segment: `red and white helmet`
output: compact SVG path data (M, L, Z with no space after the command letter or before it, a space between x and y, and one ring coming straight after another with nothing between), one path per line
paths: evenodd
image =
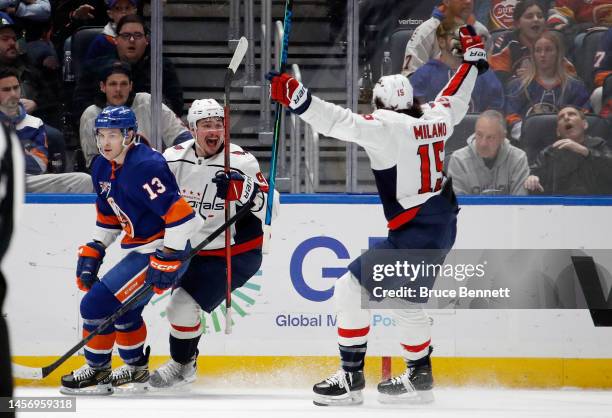
M400 74L394 74L381 77L376 84L373 90L372 104L374 108L381 107L376 105L377 101L383 108L393 110L402 110L412 108L413 100L413 89L408 79L404 76Z
M212 99L199 99L192 102L190 109L189 107L187 118L190 129L195 130L197 121L207 118L212 117L219 117L224 118L224 112L223 108L216 100Z

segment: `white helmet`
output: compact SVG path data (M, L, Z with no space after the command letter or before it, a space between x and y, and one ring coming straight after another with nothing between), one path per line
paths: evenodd
M216 100L212 99L199 99L194 101L188 111L187 119L190 129L195 130L197 121L205 118L212 117L224 117L224 109Z
M413 89L408 79L404 76L400 74L394 74L381 77L376 84L373 90L372 104L374 108L377 108L376 103L377 101L381 103L383 108L393 110L398 110L409 109L413 103Z

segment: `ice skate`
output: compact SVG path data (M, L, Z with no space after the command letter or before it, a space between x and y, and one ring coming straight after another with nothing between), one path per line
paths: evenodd
M421 359L413 361L406 361L407 366L406 371L402 374L382 382L378 384L379 400L382 403L409 403L420 404L433 402L434 398L433 393L433 378L430 358L431 348L429 354L425 357Z
M150 352L150 347L147 347L142 360L137 364L130 365L126 364L112 371L111 378L111 383L114 388L119 388L121 392L131 392L140 393L148 390L150 377L148 365L148 360Z
M114 392L111 383L111 368L95 369L86 364L80 368L62 377L61 382L60 393L67 395L110 395Z
M335 374L319 383L315 384L313 388L315 395L313 403L320 406L341 405L358 405L363 403L363 396L362 391L365 387L365 380L363 371L351 372L347 372L343 370L339 370Z
M185 364L181 364L171 359L170 360L154 371L150 378L150 386L157 389L162 389L177 388L192 383L196 380L197 363L195 359Z

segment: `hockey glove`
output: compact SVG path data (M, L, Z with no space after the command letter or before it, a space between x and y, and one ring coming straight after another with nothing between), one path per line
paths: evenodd
M158 294L162 294L166 290L174 285L178 280L182 272L181 268L184 260L190 250L189 244L185 251L179 251L171 253L166 253L159 249L149 257L149 266L146 277L145 282L153 285L153 291Z
M475 29L470 25L464 25L459 30L459 36L462 52L463 50L463 61L469 64L476 66L479 75L487 71L489 67L487 60L487 55L484 44L480 36L477 35Z
M79 254L76 272L76 282L79 289L86 292L91 288L96 281L98 281L97 274L105 255L105 247L101 244L97 242L90 242L79 247L78 254Z
M219 172L212 181L217 184L217 191L216 196L227 201L237 201L243 206L254 199L259 189L259 185L255 182L253 178L249 176L243 175L237 172L230 172L229 176L226 172Z
M270 72L265 76L270 82L270 95L271 99L287 107L293 112L297 114L302 114L307 110L311 102L311 95L307 88L300 82L286 73L280 74L276 72Z

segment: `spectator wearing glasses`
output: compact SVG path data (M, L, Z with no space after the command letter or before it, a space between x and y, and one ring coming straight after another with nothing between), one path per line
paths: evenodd
M102 33L97 35L92 41L85 56L85 60L91 60L97 57L104 56L112 54L116 47L117 27L118 22L122 17L136 13L138 4L137 0L105 0L108 8L107 13L110 20L105 26Z
M94 99L99 91L100 70L106 67L110 61L115 61L119 60L130 65L132 75L133 89L134 93L143 92L150 93L151 89L150 60L148 31L142 18L136 14L122 17L117 26L117 42L116 49L112 55L98 58L89 62L89 67L95 70L84 73L78 82L75 89L73 114L76 119L74 125L78 125L81 115L86 108L94 103ZM183 92L175 69L172 62L165 56L162 60L163 72L163 88L162 93L164 103L180 117L183 110Z
M581 108L589 108L589 94L583 82L570 74L564 64L564 49L563 44L559 36L552 32L544 32L535 43L532 55L533 65L528 67L522 75L508 84L506 92L506 108L507 120L512 130L511 138L518 140L523 119L531 114L540 113L557 113L564 105L574 105Z

